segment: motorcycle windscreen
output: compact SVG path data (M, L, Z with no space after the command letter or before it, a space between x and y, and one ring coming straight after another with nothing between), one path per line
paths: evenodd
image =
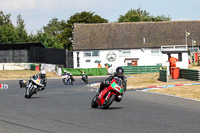
M111 85L112 88L118 92L121 93L123 92L123 88L118 85L117 85L114 81Z

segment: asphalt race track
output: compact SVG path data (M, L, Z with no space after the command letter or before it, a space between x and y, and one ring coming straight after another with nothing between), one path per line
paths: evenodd
M47 86L44 91L39 92L30 99L25 99L24 96L25 88L19 88L18 80L0 81L0 83L9 84L9 90L0 90L0 133L200 133L200 102L196 101L161 95L130 90L125 93L123 99L120 103L114 102L109 109L104 110L100 109L92 109L90 105L91 101L95 94L95 89L88 86L79 79L76 79L74 85L68 86L64 86L61 79L48 79ZM89 78L89 83L100 82L105 78Z

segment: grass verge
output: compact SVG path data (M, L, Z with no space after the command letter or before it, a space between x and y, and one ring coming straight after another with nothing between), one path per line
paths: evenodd
M10 70L6 71L0 71L0 80L5 80L20 79L26 79L31 77L29 76L31 76L40 72L40 71L24 70ZM50 77L60 77L58 76L57 76L55 72L47 72L47 78Z
M159 75L159 73L150 73L146 74L139 74L127 75L129 76L133 76L132 78L128 78L128 86L132 86L128 89L145 88L146 88L150 86L156 86L171 85L182 84L197 83L197 81L184 81L168 82L164 82L158 81ZM189 98L193 99L200 100L200 85L192 85L190 86L182 86L166 88L158 89L149 90L149 91L154 92L166 94L172 95Z
M190 86L183 86L175 87L160 89L149 90L150 92L154 92L166 94L173 95L181 97L189 98L193 99L200 100L200 86L198 85L192 85Z

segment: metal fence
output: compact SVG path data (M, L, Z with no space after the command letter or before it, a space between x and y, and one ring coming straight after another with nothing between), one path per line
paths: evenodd
M17 63L24 62L29 62L28 57L29 57L28 54L27 50L0 50L0 62L3 63L13 62Z
M65 67L66 63L66 53L65 49L57 49L45 48L35 47L31 47L30 52L30 62L41 63L55 64L64 65Z
M26 48L20 49L0 49L0 63L42 63L53 64L62 65L63 67L72 68L73 68L73 52L69 51L67 51L64 49L56 49L48 48L34 47L30 47L30 49Z
M161 66L157 65L158 66L123 66L124 72L126 74L135 74L146 73L150 73L159 72L159 70Z

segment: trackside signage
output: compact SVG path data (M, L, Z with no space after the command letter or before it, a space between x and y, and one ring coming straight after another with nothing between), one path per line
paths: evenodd
M4 90L8 89L8 85L6 84L0 84L0 91L1 89Z

